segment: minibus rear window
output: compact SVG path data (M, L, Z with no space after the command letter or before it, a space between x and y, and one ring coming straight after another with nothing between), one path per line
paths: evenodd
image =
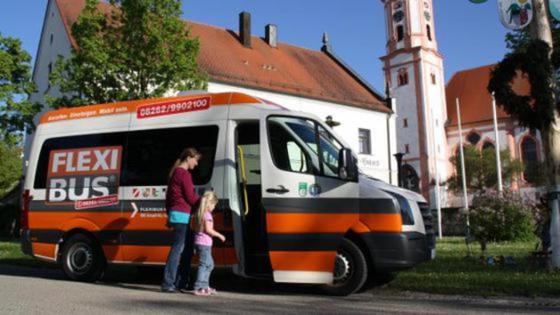
M117 132L113 133L109 133L71 136L47 139L42 146L38 162L34 184L34 188L39 189L47 188L46 187L48 166L50 153L52 150L73 149L93 147L124 146L126 137L126 132Z
M72 136L48 139L43 144L39 158L33 188L40 189L46 188L47 175L50 152L54 150L94 147L120 146L124 148L122 159L122 168L119 186L167 186L168 173L183 149L192 146L202 153L202 157L197 168L193 172L193 180L195 185L204 185L211 180L218 137L218 126L202 126L200 127L188 127L99 134Z

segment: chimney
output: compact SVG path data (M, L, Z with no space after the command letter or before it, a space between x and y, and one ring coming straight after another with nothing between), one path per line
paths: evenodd
M265 28L265 39L268 45L269 45L274 48L277 48L277 26L273 24L267 24Z
M239 14L239 32L240 40L244 47L251 48L251 20L250 13L244 11Z

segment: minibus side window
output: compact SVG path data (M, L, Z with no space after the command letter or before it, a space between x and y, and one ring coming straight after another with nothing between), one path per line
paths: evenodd
M309 173L331 177L338 177L338 161L339 151L343 148L342 144L338 141L324 128L319 124L314 121L307 119L295 117L274 117L268 118L268 126L269 130L272 154L275 165L280 169L295 172Z
M125 132L117 132L115 133L107 133L84 135L61 137L48 139L43 143L39 157L36 172L34 183L34 189L42 189L46 188L48 168L50 153L52 150L75 149L93 147L124 146L126 134Z
M202 126L198 127L169 128L165 129L135 131L129 132L126 154L126 161L121 180L123 186L163 186L168 184L168 173L183 149L190 147L196 148L203 155L198 165L192 172L194 185L203 185L209 182L212 175L218 137L218 126Z
M274 164L280 169L300 173L310 173L308 174L318 173L318 171L310 168L308 166L313 164L308 153L306 152L301 143L296 140L294 136L289 133L279 122L275 121L276 117L271 119L270 119L268 124L270 139L270 145Z

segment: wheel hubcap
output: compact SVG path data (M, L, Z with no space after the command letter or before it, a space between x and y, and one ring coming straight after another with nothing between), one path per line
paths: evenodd
M339 284L343 283L350 278L353 271L351 260L347 254L343 252L338 252L335 260L335 264L333 276L334 284Z
M69 251L69 254L67 258L67 264L70 270L74 273L80 275L84 274L89 271L89 270L93 264L93 252L91 247L83 243L73 244Z

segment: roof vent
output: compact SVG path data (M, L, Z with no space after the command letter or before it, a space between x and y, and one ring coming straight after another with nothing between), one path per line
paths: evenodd
M268 45L269 45L274 48L277 48L277 26L273 24L267 24L265 28L265 39Z
M249 12L244 11L239 14L239 32L240 40L244 47L251 48L251 17Z

